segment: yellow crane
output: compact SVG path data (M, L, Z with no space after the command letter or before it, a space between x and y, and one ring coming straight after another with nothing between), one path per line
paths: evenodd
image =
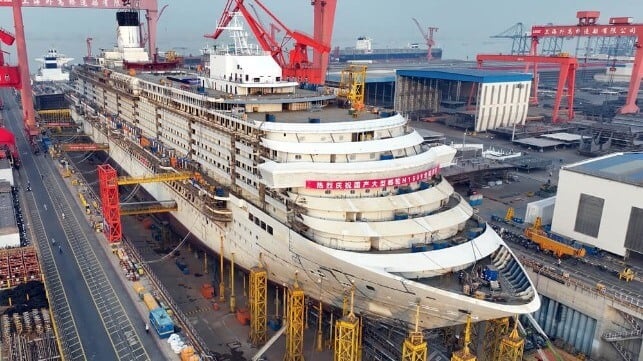
M352 64L342 70L339 87L338 96L347 100L351 107L350 111L353 117L357 117L360 111L364 110L365 83L367 66L363 65L356 65Z

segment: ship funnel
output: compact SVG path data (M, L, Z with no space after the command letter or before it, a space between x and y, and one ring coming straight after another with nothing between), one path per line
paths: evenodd
M121 51L126 48L142 48L141 43L139 27L139 14L135 11L118 11L116 15L118 26L118 46Z

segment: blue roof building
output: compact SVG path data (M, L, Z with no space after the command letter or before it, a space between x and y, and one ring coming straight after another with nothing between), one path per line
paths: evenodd
M532 82L532 74L506 71L463 68L427 68L425 69L396 70L396 79L394 109L414 119L427 118L446 113L451 115L447 121L452 125L480 132L501 127L511 126L515 124L524 124L527 116L529 98Z

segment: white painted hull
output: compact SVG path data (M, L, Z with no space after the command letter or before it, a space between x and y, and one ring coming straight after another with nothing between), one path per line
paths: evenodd
M293 284L296 276L299 285L311 298L321 298L323 302L342 308L343 296L353 283L355 287L355 308L357 312L376 317L392 318L412 323L415 317L416 302L421 302L420 328L438 328L466 322L466 312L470 312L474 321L484 320L533 312L539 308L541 302L537 296L527 303L520 305L494 303L429 286L385 272L378 268L362 267L334 256L335 251L307 239L244 200L231 195L227 207L232 211L233 221L223 225L218 225L210 221L192 204L165 183L141 184L157 200L175 199L180 210L172 213L177 220L207 247L216 252L220 250L220 236L224 237L224 257L229 260L234 253L235 265L248 269L258 265L260 257L268 271L269 279L278 284ZM109 156L131 175L138 176L152 173L124 148L93 127L90 122L84 122L85 133L91 136L96 143L109 143ZM249 219L249 212L273 227L273 235L269 235ZM484 233L485 237L495 237L504 245L497 234L487 227L488 231Z

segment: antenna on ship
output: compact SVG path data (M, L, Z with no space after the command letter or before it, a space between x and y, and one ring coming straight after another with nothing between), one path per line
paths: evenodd
M226 26L216 28L223 30L228 30L231 32L231 36L234 42L234 55L251 55L251 50L248 44L248 33L244 29L241 19L243 19L243 15L239 12L232 12L232 19L230 24Z

